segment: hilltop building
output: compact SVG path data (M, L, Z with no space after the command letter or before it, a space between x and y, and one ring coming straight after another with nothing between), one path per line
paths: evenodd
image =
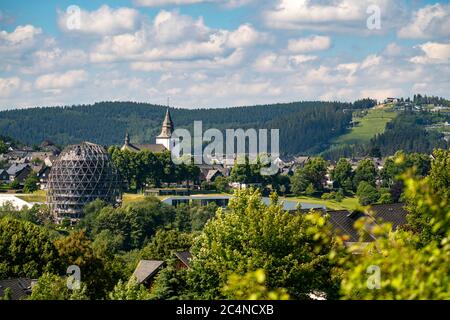
M127 150L134 152L138 152L144 150L148 150L154 153L160 153L166 151L171 151L175 145L175 141L173 137L174 126L169 109L167 109L165 117L162 126L161 132L159 136L157 136L155 144L143 144L139 145L130 143L130 138L128 133L126 133L124 144L121 149L122 151Z

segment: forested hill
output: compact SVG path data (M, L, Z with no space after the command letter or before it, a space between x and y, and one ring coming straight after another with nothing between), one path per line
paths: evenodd
M61 145L80 142L86 140L105 145L119 145L123 143L125 132L129 131L133 143L154 143L155 136L159 134L166 107L141 103L125 102L101 102L93 105L85 105L65 107L47 107L4 111L0 112L0 135L9 136L28 144L40 144L43 140L47 139ZM332 138L344 133L352 118L352 114L348 109L359 107L355 104L333 102L294 102L296 103L251 106L220 109L172 109L171 112L175 127L191 129L195 120L201 120L205 129L213 127L220 129L253 128L280 128L282 152L290 154L309 153L317 153L325 149Z

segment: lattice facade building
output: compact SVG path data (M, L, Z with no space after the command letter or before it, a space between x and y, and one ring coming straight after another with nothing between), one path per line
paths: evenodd
M97 199L102 200L112 205L118 205L121 201L121 181L117 170L113 164L107 151L101 146L88 142L84 142L80 144L67 147L53 164L51 172L49 176L47 200L49 207L55 218L59 222L68 217L74 223L83 216L83 209L85 205Z

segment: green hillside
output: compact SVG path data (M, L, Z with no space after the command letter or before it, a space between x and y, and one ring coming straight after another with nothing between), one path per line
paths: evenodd
M361 112L359 111L354 113L353 122L357 124L352 128L350 132L339 137L333 141L333 144L341 145L344 144L349 145L356 144L367 143L375 136L384 132L386 125L396 117L397 113L388 109L372 109L367 111L365 115L361 117Z
M12 110L0 112L0 136L9 136L26 144L37 145L47 138L60 146L87 140L104 145L122 145L126 131L130 133L133 143L153 143L160 131L166 107L141 103L125 102L102 102L97 104L66 107L53 107ZM351 113L344 110L353 110L354 104L348 103L310 101L312 102L301 102L217 109L187 109L171 108L171 114L176 128L184 128L192 130L194 121L202 121L203 129L216 128L220 130L241 128L246 129L280 129L280 138L281 152L287 154L315 154L327 149L334 138L345 133L352 117Z

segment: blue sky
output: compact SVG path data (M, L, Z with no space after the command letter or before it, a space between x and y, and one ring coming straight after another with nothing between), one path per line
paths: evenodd
M450 97L450 1L338 0L193 0L33 1L2 0L0 8L0 109L33 106L90 103L107 100L127 100L163 103L169 96L176 106L189 108L200 107L218 107L301 100L336 100L349 101L368 96L379 99L389 96L408 96L417 93ZM366 22L377 15L368 9L374 3L379 10L380 28L369 29ZM80 10L75 13L66 11L73 4ZM69 21L76 21L76 28L69 27Z

